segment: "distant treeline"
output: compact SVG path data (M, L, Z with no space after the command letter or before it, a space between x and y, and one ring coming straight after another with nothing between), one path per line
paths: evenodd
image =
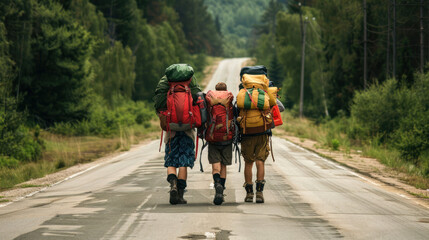
M120 124L142 123L151 117L150 108L144 103L135 104L136 101L146 101L152 98L155 87L165 68L173 63L182 62L190 63L198 72L204 67L206 55L222 55L222 38L213 18L207 11L202 0L161 1L153 0L1 0L0 5L0 128L0 159L8 157L30 160L35 159L40 155L39 146L36 139L28 137L28 127L32 128L37 125L43 128L50 128L66 134L68 129L74 134L109 133L117 129ZM34 147L29 150L31 157L20 157L25 141ZM78 130L69 128L76 125Z
M265 9L268 4L269 0L204 0L205 5L207 5L209 13L210 11L215 18L216 24L221 31L224 39L224 43L223 48L225 49L224 54L225 57L248 57L251 37L253 34L252 27L260 23L260 19ZM286 3L286 0L281 1Z

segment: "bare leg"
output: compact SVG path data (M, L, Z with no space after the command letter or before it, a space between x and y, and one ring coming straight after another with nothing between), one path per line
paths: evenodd
M221 171L221 163L219 162L217 163L213 163L212 166L212 174L219 174Z
M258 161L256 161L257 175L257 180L264 180L265 172L265 164L264 166L265 162L263 161L256 160Z
M245 161L245 167L244 172L245 182L248 184L252 184L252 174L253 162L249 162Z
M222 178L226 178L227 172L227 166L223 164L220 164L220 177Z
M167 175L172 174L173 174L177 175L176 168L174 167L168 167L167 170Z
M187 178L187 167L179 167L178 179L181 179L186 180Z

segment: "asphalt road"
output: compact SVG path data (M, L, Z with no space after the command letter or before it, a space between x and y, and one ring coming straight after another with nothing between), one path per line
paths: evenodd
M189 173L188 182L188 192L184 195L189 204L172 206L168 202L168 184L166 180L166 171L163 165L163 153L158 152L159 141L154 141L133 151L125 153L77 176L17 202L0 208L0 239L197 239L331 239L335 238L358 239L429 239L429 210L397 194L385 190L370 180L282 139L273 138L276 162L272 162L271 158L267 159L266 175L265 204L244 203L243 175L238 172L238 164L234 164L229 168L226 186L226 202L220 206L213 205L213 192L211 170L207 162L207 150L203 154L205 173L200 173L198 162ZM238 74L241 64L246 59L232 59L222 61L213 79L225 81L230 85L238 81Z

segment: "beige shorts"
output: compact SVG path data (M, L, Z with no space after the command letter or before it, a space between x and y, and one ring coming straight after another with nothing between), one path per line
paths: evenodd
M256 136L245 136L242 138L241 145L241 152L244 159L244 161L248 162L261 161L265 161L269 155L270 148L269 145L269 136L266 134L262 135Z

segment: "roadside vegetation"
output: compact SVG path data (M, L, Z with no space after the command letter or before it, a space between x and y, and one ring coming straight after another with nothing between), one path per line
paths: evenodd
M289 133L298 137L311 139L320 143L321 147L342 151L346 153L357 150L361 151L363 155L377 159L382 163L396 170L410 175L406 181L417 188L424 189L429 189L429 98L427 94L429 90L429 74L416 76L416 81L411 87L401 86L397 80L391 79L381 84L374 84L368 90L358 92L353 99L350 117L343 114L332 119L324 118L314 120L300 119L298 111L288 111L285 115L286 119L284 129Z

